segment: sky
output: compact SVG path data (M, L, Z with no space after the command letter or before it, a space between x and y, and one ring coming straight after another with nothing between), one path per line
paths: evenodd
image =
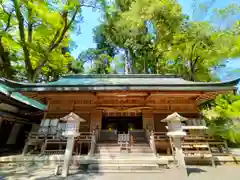
M96 45L93 41L93 31L94 27L95 27L101 23L100 18L101 20L101 13L98 11L94 10L90 8L84 8L83 11L83 22L80 27L81 31L80 33L73 33L71 36L77 46L72 52L71 52L74 57L76 57L83 51L89 48L94 48L97 46ZM192 18L204 18L201 16L194 17L192 16L193 12L193 8L192 5L193 0L178 0L178 1L182 6L183 12L188 15ZM227 72L225 69L227 68L221 69L220 68L219 72L224 79L229 79L230 75L229 74L233 68L239 67L240 69L240 60L236 60L231 63L226 64L228 68ZM240 5L240 0L215 0L215 2L212 8L222 8L232 3L239 3ZM209 2L212 0L198 0L198 2ZM235 72L233 76L235 76L235 74L239 74L240 76L240 72L238 73Z

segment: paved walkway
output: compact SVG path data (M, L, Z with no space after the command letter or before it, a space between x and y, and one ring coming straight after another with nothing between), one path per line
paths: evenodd
M173 180L181 180L183 179L192 180L240 180L240 165L226 165L222 166L215 168L208 166L189 166L189 174L188 178L184 178L183 173L177 169L174 168L170 169L166 169L161 172L155 173L101 173L81 174L75 170L71 170L72 175L65 179L70 180L126 180L130 179L141 180L158 180L162 179ZM4 167L0 165L0 180L4 179L9 180L60 180L65 178L53 176L54 172L53 168L47 167L30 166L28 167L8 167L4 166Z

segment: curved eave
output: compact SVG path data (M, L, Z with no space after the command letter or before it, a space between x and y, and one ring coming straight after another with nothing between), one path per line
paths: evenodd
M38 92L47 91L88 91L121 90L151 90L184 91L206 91L229 90L234 90L236 89L236 85L240 82L240 78L237 79L229 81L217 82L194 82L188 83L166 84L119 84L95 84L91 85L75 84L53 84L31 83L21 83L4 79L0 79L0 83L1 82L9 87L11 87L15 92L18 91L40 91ZM136 80L137 82L137 77Z
M158 86L154 85L144 86L121 86L117 85L113 86L99 86L94 85L96 86L82 86L74 87L76 86L71 86L65 87L67 86L61 87L29 87L19 88L15 88L15 91L26 92L53 92L59 91L57 92L66 91L72 92L75 91L128 91L126 90L135 91L204 91L208 92L215 91L229 91L234 90L237 88L233 86Z
M44 111L47 109L47 106L35 100L22 95L23 94L17 93L19 92L14 92L14 89L12 88L10 88L3 84L0 84L0 93L1 93L10 98L12 98L12 99L29 106L30 107L32 107L39 110Z

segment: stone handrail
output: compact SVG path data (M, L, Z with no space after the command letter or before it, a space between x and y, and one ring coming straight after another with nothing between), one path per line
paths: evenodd
M155 156L156 154L156 149L154 136L154 132L153 131L145 130L146 138L148 140L150 147L151 148L153 153L154 153Z
M156 149L155 142L154 133L155 132L151 131L150 138L150 140L149 140L151 148L154 154L156 155Z
M96 145L96 138L97 140L96 135L97 134L94 130L91 136L91 140L90 149L88 155L92 156L94 153Z

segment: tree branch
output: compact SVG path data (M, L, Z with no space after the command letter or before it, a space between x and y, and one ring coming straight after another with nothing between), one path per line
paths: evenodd
M60 33L60 29L58 29L55 34L50 44L49 49L53 46L53 43L54 45Z
M28 42L31 43L32 41L33 26L32 12L32 8L28 7L27 10L28 8Z
M67 23L67 14L68 14L67 12L63 13L64 27L57 41L50 47L49 52L50 52L57 47L58 47L58 46L62 41L63 40L66 33L70 28L71 27L73 23L80 8L80 6L77 6L77 7L69 23Z
M11 17L13 13L13 10L12 12L8 14L7 24L4 30L5 32L10 28L11 18Z
M4 13L8 15L7 24L6 22L6 27L4 29L5 32L10 28L11 18L14 11L12 8L11 12L7 12L5 8L2 3L2 0L0 3L1 3L2 9Z
M80 6L77 6L76 10L75 10L73 15L68 24L67 20L68 12L63 12L62 16L64 24L62 31L58 30L57 31L51 43L47 52L48 53L52 52L52 51L60 45L64 38L67 31L69 30L73 23L75 19L80 8ZM39 62L37 66L34 71L34 77L38 74L42 67L48 60L48 59L45 55L45 58L40 61Z
M194 68L197 62L200 58L200 56L197 56L194 61L193 64L193 66Z
M73 23L81 6L77 6L71 19L68 24L67 19L68 12L63 12L62 16L64 23L63 29L62 29L61 33L60 33L59 29L56 33L52 41L51 40L52 45L51 43L47 52L49 53L51 52L60 45L64 38L67 31L69 30ZM35 73L33 74L37 74L45 63L47 62L47 58L44 58L41 62L40 60L35 70ZM57 38L58 37L60 38Z

